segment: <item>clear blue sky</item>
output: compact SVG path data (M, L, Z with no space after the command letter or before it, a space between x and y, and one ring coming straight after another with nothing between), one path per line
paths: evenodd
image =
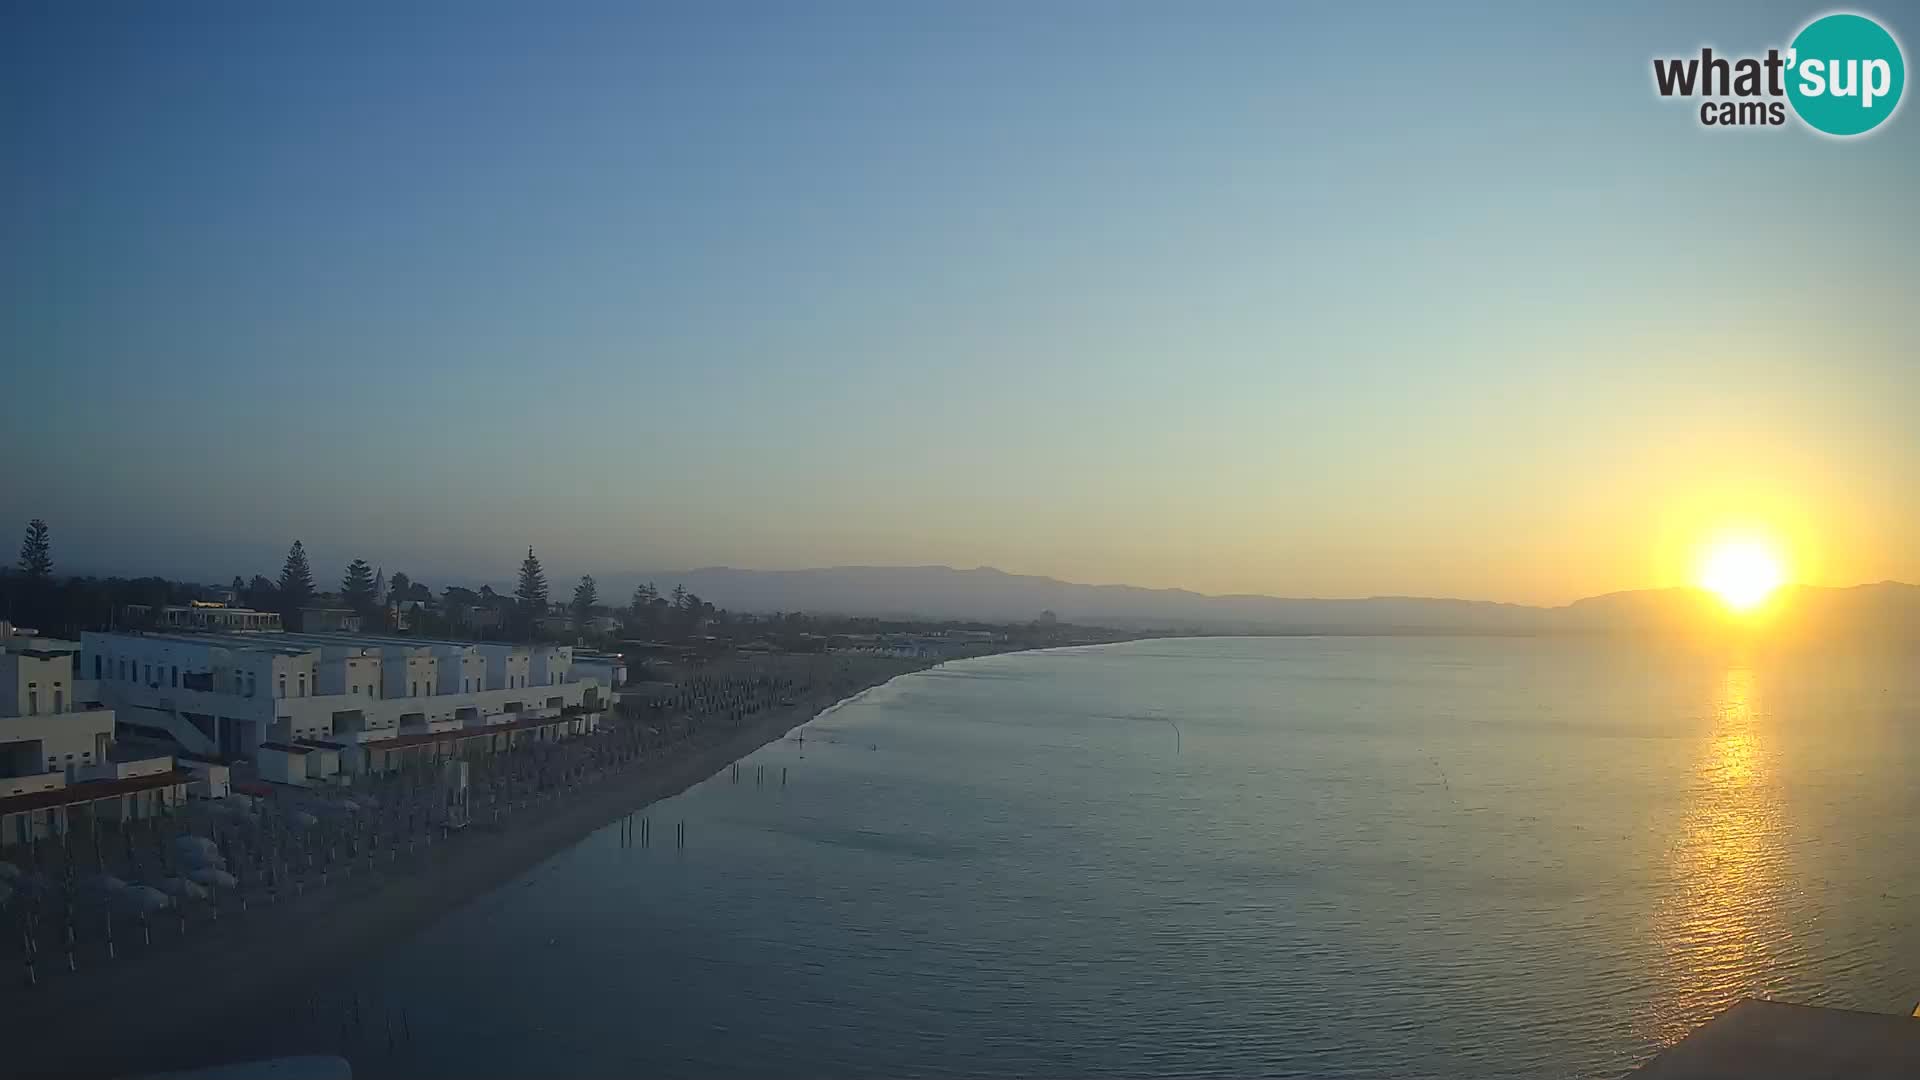
M713 564L978 563L1081 580L1307 595L1422 593L1540 601L1673 581L1694 535L1727 522L1770 529L1794 546L1798 577L1837 582L1920 575L1920 329L1913 300L1920 236L1920 120L1910 106L1871 139L1838 144L1797 129L1713 132L1651 90L1650 57L1781 45L1817 9L1799 4L1521 6L1468 18L1431 4L326 4L12 4L0 18L1 521L48 518L64 569L225 576L274 572L289 540L303 537L324 580L354 555L428 579L505 578L530 542L558 575Z

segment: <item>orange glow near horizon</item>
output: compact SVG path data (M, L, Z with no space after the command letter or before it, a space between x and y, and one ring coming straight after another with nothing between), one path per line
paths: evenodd
M1716 540L1707 549L1701 562L1698 578L1699 585L1718 595L1727 606L1736 613L1746 613L1759 608L1786 579L1785 561L1774 544L1761 537L1743 536Z

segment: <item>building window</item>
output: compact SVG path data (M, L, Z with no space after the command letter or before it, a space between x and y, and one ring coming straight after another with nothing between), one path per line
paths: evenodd
M32 716L37 714L37 700L38 696L36 690L29 690L27 695L28 701L28 710L27 715Z
M307 694L307 675L303 672L298 675L298 696L304 698Z
M145 678L141 681L151 684L154 682L152 674L152 669L151 665L144 665Z
M94 655L94 679L97 681L102 678L102 664L103 658L98 655Z
M177 665L171 668L171 678L170 683L173 688L177 688L179 684Z
M350 687L350 693L353 695L358 695L360 691L359 685L355 684Z
M418 696L418 686L417 682L410 683L410 688L409 697L413 697Z
M287 696L286 691L286 680L284 674L278 676L277 691L277 696L283 698Z

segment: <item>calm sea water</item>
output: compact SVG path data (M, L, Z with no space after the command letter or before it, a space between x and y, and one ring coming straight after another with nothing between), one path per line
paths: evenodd
M1187 639L992 657L897 679L747 759L737 785L725 774L653 809L655 846L623 849L612 826L371 964L355 980L386 1009L406 1008L412 1051L355 1056L363 1073L403 1075L1035 1075L1407 1077L1618 1076L1743 994L1894 1012L1920 998L1920 673L1897 653L1760 658L1533 639ZM689 847L673 848L674 824L685 819Z

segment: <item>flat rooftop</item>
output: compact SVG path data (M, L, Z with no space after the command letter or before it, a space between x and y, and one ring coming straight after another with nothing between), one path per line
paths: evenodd
M161 631L131 630L99 631L100 636L135 638L221 648L236 652L268 653L291 656L305 655L313 650L284 644L280 634L233 634L220 631L197 632L178 628Z
M1747 999L1735 1004L1631 1075L1637 1080L1778 1080L1845 1077L1854 1080L1909 1080L1920 1075L1920 1018Z

